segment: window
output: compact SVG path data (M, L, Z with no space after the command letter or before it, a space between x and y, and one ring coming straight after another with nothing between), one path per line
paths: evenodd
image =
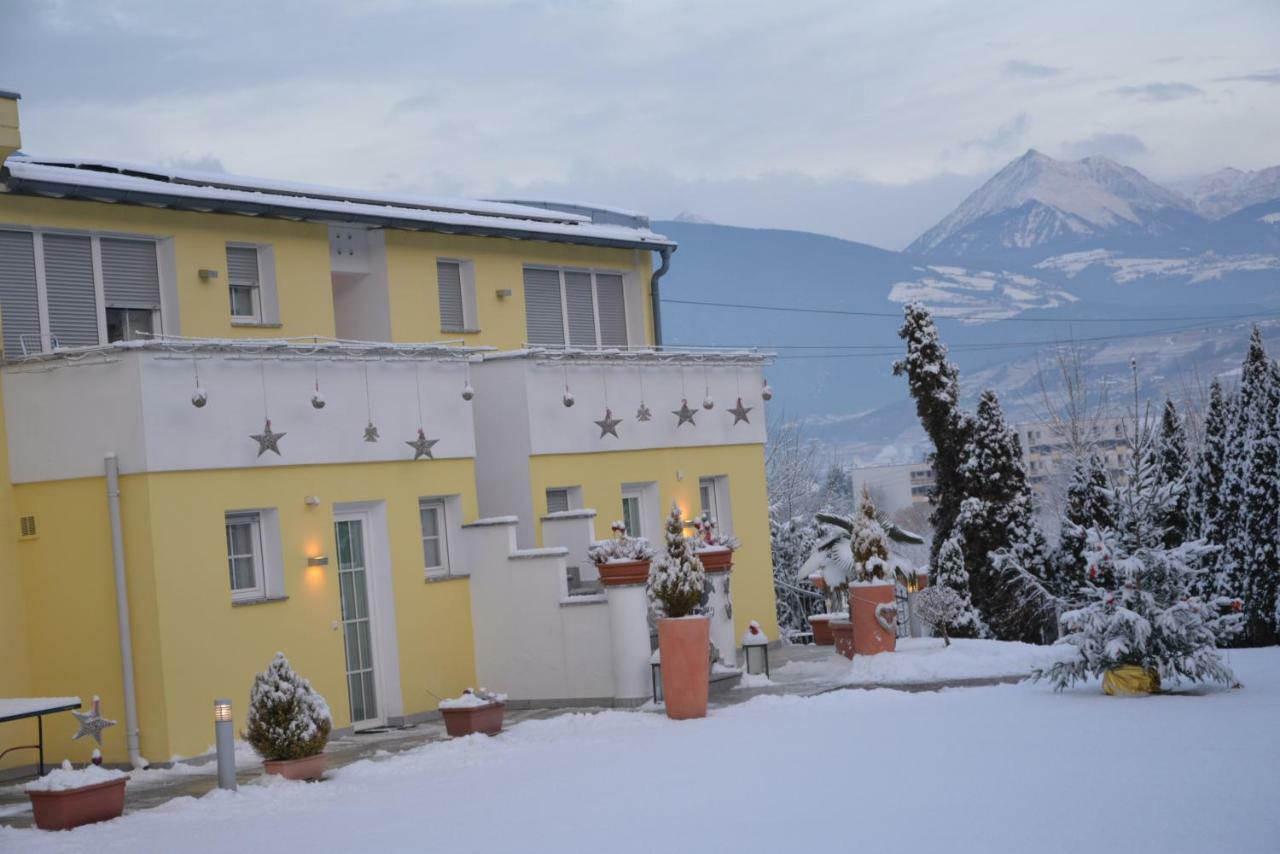
M717 524L719 516L717 508L716 484L714 478L701 478L699 484L701 511Z
M0 308L5 352L13 357L63 347L83 347L155 333L161 308L159 265L156 240L108 237L93 234L44 231L0 230Z
M546 346L594 347L601 346L626 346L628 342L624 280L622 274L605 272L525 267L524 279L528 343Z
M432 499L420 501L420 510L424 563L425 572L429 575L449 575L449 566L446 530L445 503L441 500Z
M229 289L230 311L233 320L263 323L260 264L258 247L229 245L226 247Z
M569 489L561 488L546 489L547 514L567 511L570 509L569 500Z
M632 490L624 489L622 500L622 520L627 535L631 537L638 537L645 536L642 518L642 496L638 490Z
M437 281L442 332L474 332L478 327L474 269L472 262L440 259L437 263Z
M228 513L225 521L229 575L233 600L265 598L261 516L257 513Z
M708 514L715 524L717 535L732 536L732 512L729 500L728 487L728 478L724 476L710 476L700 478L699 483L700 501L702 512Z

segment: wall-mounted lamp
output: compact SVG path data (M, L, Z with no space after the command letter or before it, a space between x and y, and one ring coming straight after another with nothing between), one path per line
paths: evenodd
M198 270L198 277L203 281L207 281L217 279L219 276L219 271L215 269L202 268Z
M315 556L307 557L307 567L325 567L329 565L329 559L327 555L319 555Z
M304 504L309 507L316 507L320 505L320 497L313 495L309 495L304 498Z
M502 299L511 297L513 293L512 289L508 288L502 288L495 291L497 298Z

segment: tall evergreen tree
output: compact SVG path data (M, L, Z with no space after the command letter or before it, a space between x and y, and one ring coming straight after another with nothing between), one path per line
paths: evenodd
M944 543L933 565L929 581L930 586L947 588L954 592L960 600L954 618L948 623L949 636L963 638L979 638L989 636L989 631L972 600L969 575L965 567L964 542L960 534L955 534Z
M1172 400L1167 398L1162 413L1159 431L1152 445L1153 462L1157 480L1163 484L1167 484L1174 495L1170 504L1164 509L1160 523L1164 530L1164 544L1166 548L1173 548L1189 539L1196 539L1190 534L1188 484L1190 464L1184 427Z
M1245 635L1247 640L1256 645L1270 645L1277 641L1277 590L1280 579L1280 448L1280 376L1275 363L1268 363L1265 377L1255 396L1246 431L1248 437L1246 469L1249 474L1245 490L1244 513L1245 548L1244 581Z
M843 511L854 504L854 492L851 474L843 466L833 463L829 469L821 490L820 509Z
M1115 527L1115 514L1108 478L1102 461L1096 453L1076 458L1068 490L1060 540L1054 555L1049 587L1056 595L1069 598L1077 595L1087 582L1088 562L1085 555L1090 530L1101 531Z
M1194 537L1204 539L1211 545L1222 546L1221 490L1226 462L1226 446L1230 415L1229 402L1224 393L1220 382L1216 378L1211 385L1208 405L1205 413L1202 444L1192 472L1189 491L1190 531ZM1201 581L1197 584L1199 596L1210 592Z
M947 348L940 340L932 316L922 304L913 302L904 308L904 322L897 334L906 342L907 356L893 365L894 375L906 375L921 423L934 448L930 461L933 467L935 484L930 498L934 508L930 519L934 530L930 557L936 561L942 546L950 536L964 496L960 466L970 424L959 408L958 368L949 361Z

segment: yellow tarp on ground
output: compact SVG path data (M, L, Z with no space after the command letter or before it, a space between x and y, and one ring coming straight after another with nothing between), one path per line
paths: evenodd
M1157 671L1145 669L1135 665L1126 665L1106 672L1102 685L1105 695L1124 696L1144 695L1159 692L1160 688L1160 679Z

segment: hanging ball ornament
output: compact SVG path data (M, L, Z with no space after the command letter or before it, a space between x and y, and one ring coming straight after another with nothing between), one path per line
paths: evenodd
M474 398L475 394L474 388L473 388L468 379L465 383L461 394L464 401L470 401Z
M323 409L326 405L326 400L322 393L317 390L312 396L310 401L313 408L318 410Z
M702 403L702 407L706 410L710 410L714 408L714 401L712 397L708 395Z
M563 396L563 405L567 408L571 407L575 404L575 399L573 395L570 391L566 390Z
M191 398L192 405L197 408L202 408L207 404L208 398L207 392L204 389L197 387Z
M761 392L761 396L763 400L768 401L772 399L773 395L773 391L767 380L764 380Z

